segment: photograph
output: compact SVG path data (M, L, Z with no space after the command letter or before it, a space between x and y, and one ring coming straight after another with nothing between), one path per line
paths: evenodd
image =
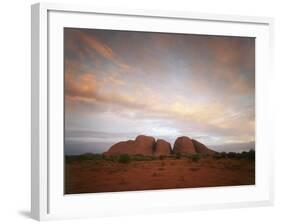
M64 45L64 160L64 194L74 194L176 189L256 185L255 160L255 37L226 36L185 33L159 32L95 29L64 27L63 33Z

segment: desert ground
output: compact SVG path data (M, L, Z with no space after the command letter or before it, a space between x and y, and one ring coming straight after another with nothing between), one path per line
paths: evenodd
M255 185L255 159L249 158L248 154L238 154L230 156L226 154L217 154L212 156L183 156L153 157L131 157L133 156L106 157L99 155L70 156L66 157L65 170L65 194L87 193L108 192L148 190L161 189L190 188L224 186L251 185Z

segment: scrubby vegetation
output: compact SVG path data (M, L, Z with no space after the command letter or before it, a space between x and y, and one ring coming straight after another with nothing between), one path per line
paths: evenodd
M65 160L68 164L69 163L77 161L92 160L96 161L99 160L104 160L105 158L105 156L101 154L97 154L85 153L87 154L75 155L69 155L65 156Z
M165 157L149 156L139 154L133 155L124 154L120 155L116 155L106 156L102 154L97 154L85 153L87 154L75 155L66 155L65 158L66 163L76 162L83 161L87 161L85 160L92 161L107 161L124 163L128 163L132 161L149 161L153 160L164 159Z
M117 162L126 164L131 162L134 161L145 161L160 160L187 159L193 162L197 162L201 159L209 157L215 159L215 160L224 159L247 159L253 161L255 160L255 150L251 149L250 151L244 151L240 153L231 152L225 153L227 152L216 153L212 155L204 154L182 154L178 153L169 155L151 156L138 154L136 155L127 155L129 154L106 156L102 154L94 154L88 153L80 155L69 155L65 156L65 159L66 163L76 162L83 161L95 161L97 162L102 161L106 161Z
M176 153L175 156L176 159L181 159L182 154L180 153Z
M129 155L125 154L124 155L120 155L119 159L118 157L118 162L123 163L125 164L130 163L131 159Z
M194 162L198 162L200 159L200 155L198 154L194 154L190 156L191 161Z
M231 152L225 153L227 152L215 153L212 157L215 159L221 159L225 158L232 159L245 159L254 160L255 158L255 150L251 149L251 150L247 152L246 151L240 152L242 153Z

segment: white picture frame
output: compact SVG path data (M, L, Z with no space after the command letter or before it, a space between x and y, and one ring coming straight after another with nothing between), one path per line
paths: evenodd
M195 209L201 209L271 205L273 201L273 149L270 130L272 130L273 122L270 117L270 109L267 105L270 93L271 80L273 80L272 64L273 34L273 18L207 14L184 12L179 11L175 12L150 10L102 9L90 6L38 3L31 6L32 25L32 133L31 206L31 213L33 218L39 220L108 216L159 212L180 211ZM63 146L62 142L63 134L63 77L63 53L62 48L63 42L62 33L63 27L97 28L123 30L152 31L178 32L183 33L219 35L247 36L256 37L256 182L256 186L221 187L131 192L67 195L63 195Z

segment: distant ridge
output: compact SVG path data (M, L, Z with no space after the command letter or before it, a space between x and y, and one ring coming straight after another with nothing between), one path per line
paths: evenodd
M249 151L251 149L255 150L255 141L250 141L250 142L232 143L223 144L219 145L212 145L211 147L217 151L218 152L236 152Z

